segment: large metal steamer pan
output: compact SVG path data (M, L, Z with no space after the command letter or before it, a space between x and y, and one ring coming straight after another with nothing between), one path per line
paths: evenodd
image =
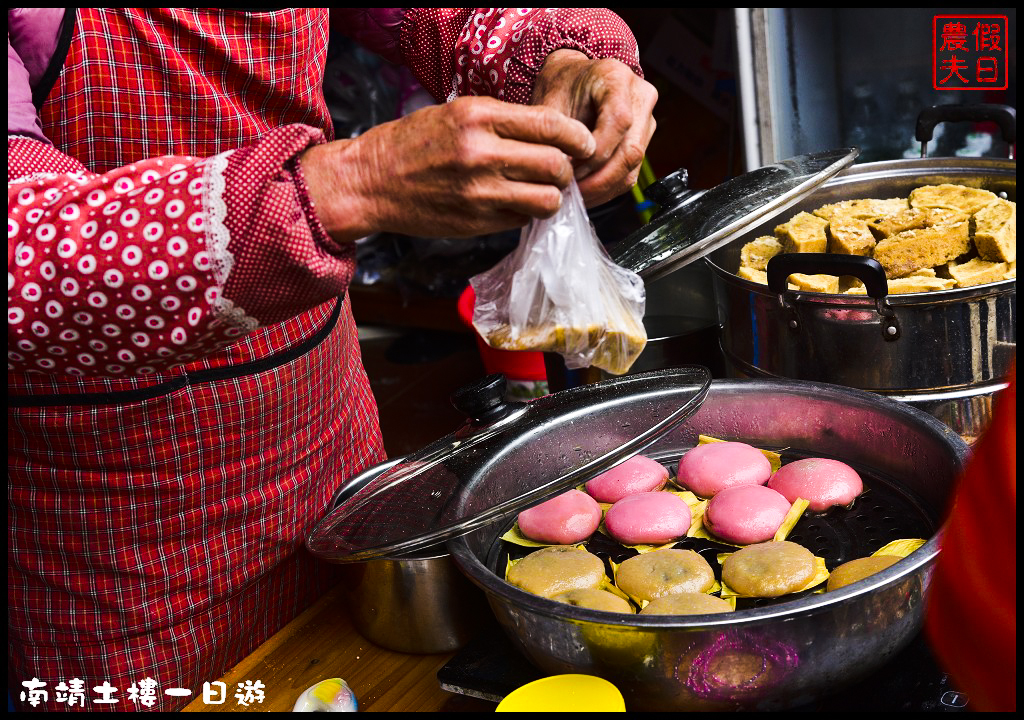
M916 187L929 184L954 183L986 189L1015 201L1016 165L1013 161L989 158L925 158L854 165L773 219L750 228L746 233L706 258L712 272L722 330L721 345L728 362L741 375L755 377L782 377L832 383L878 392L909 401L953 423L964 436L976 436L987 418L980 416L975 405L1003 388L1015 352L1016 279L976 287L936 292L888 296L884 301L899 331L896 337L886 334L887 319L880 315L874 298L788 291L783 301L766 286L739 278L735 273L739 266L741 246L760 235L771 235L775 226L799 212L848 199L906 197Z
M610 680L624 692L629 710L781 709L812 701L858 680L882 666L911 641L921 628L926 594L938 549L938 532L921 549L879 574L835 592L723 615L680 617L621 615L583 609L540 598L508 585L486 562L501 528L495 523L447 543L456 563L485 593L496 618L522 653L546 673L590 673ZM646 451L652 454L680 453L696 445L698 433L835 457L900 485L916 497L938 525L966 457L967 446L959 436L936 419L905 404L865 392L823 384L778 380L716 380L698 413Z

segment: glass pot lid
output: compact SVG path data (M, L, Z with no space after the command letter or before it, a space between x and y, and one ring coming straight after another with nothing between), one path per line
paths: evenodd
M689 366L620 377L555 393L524 404L503 402L504 376L492 376L455 394L453 402L473 419L454 433L384 469L320 521L306 543L316 556L335 562L354 562L409 553L442 542L516 513L558 491L567 490L628 459L694 414L708 392L712 377L705 367Z
M723 246L753 224L763 221L793 205L851 164L859 152L854 147L792 157L741 175L703 192L687 190L685 170L677 171L651 185L647 192L662 208L651 221L608 250L612 258L618 264L639 274L648 281L664 276Z

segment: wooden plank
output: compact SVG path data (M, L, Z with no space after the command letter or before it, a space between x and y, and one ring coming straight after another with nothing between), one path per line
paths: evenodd
M353 690L362 711L437 711L460 708L461 699L453 705L454 696L440 689L435 673L452 657L453 653L433 655L407 655L378 648L358 634L352 625L345 607L342 587L331 591L219 679L227 685L226 700L223 704L205 704L201 693L185 708L184 712L290 711L299 695L307 688L332 676L343 678ZM264 703L240 706L234 696L239 684L247 680L253 682L260 680L265 686Z

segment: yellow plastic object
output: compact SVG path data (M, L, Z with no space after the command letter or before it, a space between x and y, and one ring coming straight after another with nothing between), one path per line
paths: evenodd
M496 708L496 712L625 712L625 702L619 690L611 683L595 676L579 674L568 674L548 677L527 684L513 691L502 700Z

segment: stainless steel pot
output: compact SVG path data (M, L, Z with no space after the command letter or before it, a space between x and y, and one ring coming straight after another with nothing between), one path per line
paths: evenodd
M366 638L377 645L393 651L418 654L449 652L460 648L473 639L487 618L483 596L456 567L442 544L406 555L371 560L367 562L342 565L340 571L344 585L346 604L354 626ZM331 507L336 507L389 469L402 462L405 458L395 458L370 468L346 482L335 494Z
M572 607L526 593L508 584L496 573L495 552L507 517L447 542L457 565L484 591L493 612L515 645L535 664L548 673L584 672L609 679L623 691L630 710L778 709L806 703L865 677L888 661L912 639L921 627L925 596L939 546L936 532L919 551L879 574L835 592L723 615L682 617L621 615ZM812 382L736 380L715 382L697 413L643 452L660 457L678 455L696 444L700 433L842 459L889 486L901 489L937 527L967 454L967 445L950 428L908 405L865 392ZM858 531L870 536L877 528L862 527Z
M322 518L306 541L309 551L323 559L347 565L348 599L354 624L368 639L387 648L409 652L437 652L454 649L472 637L476 615L488 612L480 594L452 565L442 543L499 518L514 517L521 509L609 469L640 450L695 411L710 386L710 375L703 367L687 367L622 378L549 395L526 404L505 401L505 377L496 374L458 390L452 401L468 418L459 430L408 456L366 469L339 489L326 516Z
M1016 281L1012 280L971 288L877 298L788 291L777 293L767 287L737 277L740 248L756 236L771 234L781 215L758 225L705 259L711 269L722 328L721 346L733 372L750 377L781 377L833 383L881 393L915 405L941 418L970 440L987 426L993 395L1003 388L1015 352ZM916 187L927 184L954 183L983 188L1015 201L1016 167L1012 161L987 158L927 158L856 165L846 170L787 210L784 217L846 199L905 197ZM798 271L813 273L815 268L805 267Z

